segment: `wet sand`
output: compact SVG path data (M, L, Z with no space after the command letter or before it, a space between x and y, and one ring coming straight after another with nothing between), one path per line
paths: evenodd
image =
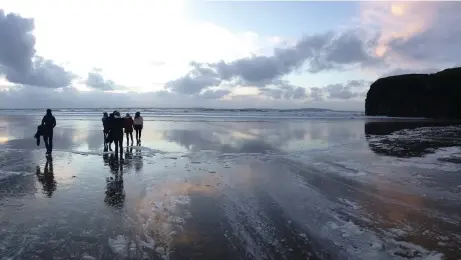
M99 119L89 120L57 118L52 160L46 160L43 142L37 147L33 138L38 120L28 116L1 116L0 121L0 259L457 259L461 258L461 169L461 127L415 121L325 120L240 121L212 120L177 120L145 121L142 146L124 147L123 161L103 151L103 136Z

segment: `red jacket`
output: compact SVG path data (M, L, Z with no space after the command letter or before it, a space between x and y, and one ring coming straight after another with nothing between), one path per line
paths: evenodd
M134 122L132 117L125 117L124 120L124 128L127 129L133 129L133 126Z

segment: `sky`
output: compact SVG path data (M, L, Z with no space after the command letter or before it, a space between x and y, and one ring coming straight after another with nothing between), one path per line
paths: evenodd
M131 1L87 0L0 0L0 108L46 108L144 107L277 108L320 108L363 111L366 94L371 83L380 77L409 73L431 73L450 67L461 66L461 15L461 2L404 2L364 1L360 2L266 1L235 1L135 0Z

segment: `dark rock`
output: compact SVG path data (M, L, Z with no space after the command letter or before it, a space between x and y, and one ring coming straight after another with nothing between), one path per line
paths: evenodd
M366 97L365 106L365 112L367 116L417 117L436 118L461 118L461 68L451 68L432 74L412 74L393 76L378 79L371 85Z

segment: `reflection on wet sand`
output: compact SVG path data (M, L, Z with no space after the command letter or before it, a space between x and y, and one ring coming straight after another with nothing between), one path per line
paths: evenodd
M108 205L118 209L123 208L125 200L125 193L123 179L123 161L118 159L118 157L112 153L107 157L107 153L103 155L103 158L108 165L112 176L106 178L106 186L105 197L104 202Z
M420 157L431 153L440 148L457 146L461 145L461 128L457 127L461 124L460 122L442 122L438 121L412 122L403 122L386 121L382 122L369 122L365 123L365 136L371 150L376 153L382 155L406 158L407 157ZM414 131L408 131L415 129Z
M137 149L136 150L134 155L132 155L134 167L136 172L140 172L143 166L143 159L141 150Z
M43 192L49 197L51 197L53 193L56 189L57 184L54 177L53 164L52 157L47 157L43 172L40 170L40 166L37 166L36 173L38 180L42 185L43 187Z
M338 253L349 250L346 255L354 259L384 259L425 257L429 254L417 245L443 253L448 257L456 259L455 235L461 233L454 222L459 211L459 204L429 195L433 188L419 187L413 183L397 186L404 175L423 174L410 159L393 158L379 155L405 156L417 154L411 141L424 139L431 143L460 135L456 127L444 128L443 133L434 128L404 132L410 127L393 124L365 124L366 141L363 132L365 122L357 120L276 122L146 122L146 135L142 146L125 147L123 161L104 150L99 119L92 122L65 121L56 130L58 150L53 161L45 163L42 151L35 151L34 140L8 134L7 149L0 151L1 170L16 172L20 176L0 182L0 224L15 232L0 233L0 248L6 248L8 257L26 258L45 248L47 258L108 259L156 259L163 256L173 259L314 259L329 255L333 259L346 259ZM448 189L444 182L449 174L435 169L431 181L438 184L440 189ZM22 192L36 196L37 183L51 199L36 197L35 201L16 195ZM444 245L438 245L436 239L442 233L448 234ZM70 171L74 181L65 183L63 171ZM48 245L41 245L39 240L49 235ZM390 252L389 245L402 242L394 251ZM36 164L44 167L34 174ZM396 180L388 177L395 170ZM453 197L451 193L435 193ZM23 230L15 229L29 223ZM154 134L155 138L149 139L149 132ZM58 173L53 175L53 165ZM398 150L407 150L403 155ZM398 233L390 237L389 232Z

